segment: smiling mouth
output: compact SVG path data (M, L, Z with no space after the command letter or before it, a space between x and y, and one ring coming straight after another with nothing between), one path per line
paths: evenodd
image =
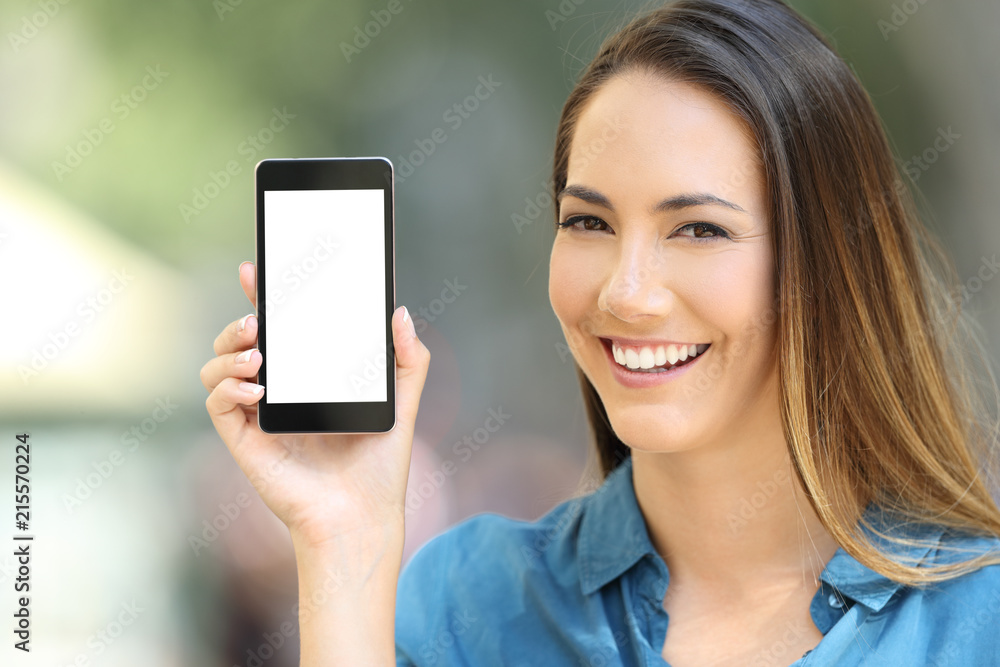
M664 373L691 363L709 349L710 344L666 345L636 347L630 346L621 346L608 339L601 337L600 341L619 365L626 370L639 373Z

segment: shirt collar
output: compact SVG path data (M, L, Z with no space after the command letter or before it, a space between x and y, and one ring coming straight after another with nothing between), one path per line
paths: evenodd
M647 532L646 525L635 496L632 477L632 459L630 455L609 474L602 485L590 495L581 520L578 546L581 587L584 594L588 595L620 576L629 569L647 553L656 554Z
M653 546L635 496L632 473L632 458L628 457L608 475L601 486L589 496L581 521L578 547L581 590L587 596L628 571L647 553L662 561ZM820 578L848 597L876 611L880 610L903 585L873 571L839 547L822 572ZM865 515L878 532L917 539L913 546L900 546L866 530L875 544L880 545L896 558L902 557L905 563L916 563L925 557L939 541L944 531L941 527L927 524L915 525L897 521L873 503L866 508Z
M911 565L919 564L939 543L945 531L943 527L932 524L913 524L897 518L871 502L865 510L865 516L875 530L861 528L878 549L900 563ZM821 574L820 579L828 583L846 596L868 607L874 612L880 611L904 584L892 580L864 566L839 546ZM907 538L913 540L912 544L899 544L892 542L882 535Z

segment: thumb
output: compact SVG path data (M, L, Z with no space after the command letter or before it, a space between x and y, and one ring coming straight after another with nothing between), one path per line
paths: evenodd
M405 307L401 306L393 313L392 326L396 363L396 399L397 425L404 425L411 434L414 428L420 398L425 382L431 356L428 349L416 335L413 321Z

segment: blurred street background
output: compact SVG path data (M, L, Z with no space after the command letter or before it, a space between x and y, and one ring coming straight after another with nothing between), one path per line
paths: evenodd
M396 299L414 315L433 357L419 416L411 475L405 559L430 537L480 511L533 520L588 486L588 431L573 364L546 295L553 215L548 187L555 128L565 95L604 37L649 3L630 0L338 0L334 2L55 0L4 0L0 8L0 275L4 305L0 335L0 478L11 495L16 433L32 434L32 654L11 648L17 564L12 549L0 548L0 610L6 620L0 664L129 666L231 665L285 667L297 664L296 579L289 535L248 484L210 423L199 373L221 328L253 310L238 284L237 266L254 258L253 167L264 157L382 156L396 166ZM1000 5L993 0L795 0L791 4L823 29L863 82L880 113L897 156L965 282L964 306L978 312L993 356L1000 359L1000 222ZM507 415L496 433L483 428L492 413ZM427 141L440 128L445 141ZM476 448L455 448L468 437Z

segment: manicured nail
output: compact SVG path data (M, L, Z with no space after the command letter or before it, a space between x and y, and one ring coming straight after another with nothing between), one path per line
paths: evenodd
M416 337L415 327L411 319L405 306L403 306L403 318L405 322L406 322L411 333L412 337Z
M253 314L248 314L243 317L238 323L238 327L237 328L240 333L244 331L246 327L246 324L249 318L253 316Z
M242 391L256 395L260 393L264 388L263 386L258 384L246 382L241 382L239 387Z
M252 354L256 348L251 348L237 355L236 359L236 363L245 363L250 361Z

